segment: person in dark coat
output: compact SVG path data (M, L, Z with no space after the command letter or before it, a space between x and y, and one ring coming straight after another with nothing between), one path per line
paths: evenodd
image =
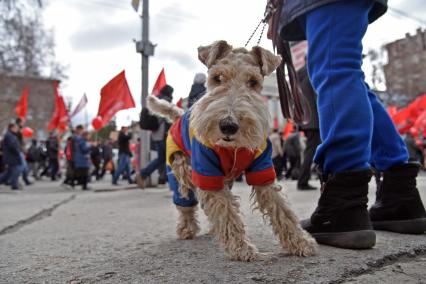
M73 159L75 171L75 176L79 184L81 184L84 191L89 189L87 185L89 180L90 158L90 154L91 146L89 142L88 143L89 133L85 130L81 135L77 135L74 137L73 150Z
M302 150L300 133L296 127L292 133L288 136L285 142L284 150L289 161L290 167L285 174L285 178L290 178L294 180L298 179L300 172L301 152Z
M423 233L426 229L426 212L416 185L416 179L419 169L418 164L408 163L408 153L404 143L387 112L376 96L365 82L365 76L361 68L362 62L362 40L369 25L387 11L387 0L276 0L282 3L282 9L277 11L275 15L281 15L272 22L279 28L271 33L276 41L279 36L285 41L307 40L308 48L307 67L310 79L318 98L317 103L319 115L321 142L317 149L314 159L322 171L322 193L317 207L309 220L302 220L302 225L319 243L348 249L364 249L373 247L377 241L373 228L402 233ZM371 165L383 173L383 182L376 197L376 203L367 211L367 204L368 185L372 176Z
M27 160L28 164L33 176L36 180L40 180L39 174L41 158L41 150L36 139L32 139L31 144L27 152Z
M129 183L130 184L134 183L131 177L131 160L132 154L130 148L130 141L132 138L132 134L128 132L128 127L123 126L120 131L118 138L119 154L118 159L118 163L116 171L114 173L112 183L114 185L118 185L118 180L121 174L125 173Z
M3 141L3 162L6 167L6 171L3 172L0 176L0 184L10 181L12 190L19 190L19 177L22 172L23 168L22 159L22 150L20 146L19 141L16 135L18 131L18 126L14 123L10 123L8 126L8 130L5 135Z
M316 149L321 142L319 127L318 113L316 103L316 96L315 92L312 87L307 70L306 65L298 71L298 76L303 96L305 97L309 105L310 110L311 118L309 122L299 126L304 133L306 138L306 145L303 157L303 161L300 167L300 172L298 180L297 187L300 190L313 190L317 188L309 184L309 182L311 175L311 170L313 159Z
M102 150L100 145L98 141L95 141L91 148L90 156L91 158L92 163L94 167L93 171L91 175L94 176L95 176L96 180L99 180L101 177L101 172L102 154Z
M206 75L203 73L197 73L194 78L193 84L191 87L190 93L188 97L188 108L191 108L193 104L201 98L206 93L206 89L205 85L206 81Z
M101 145L102 151L102 157L103 163L102 167L101 178L103 178L106 172L108 167L110 167L110 171L113 176L114 170L114 164L112 163L113 155L112 146L112 142L110 141L106 141Z
M57 135L53 132L51 132L49 136L49 140L48 140L46 145L47 149L47 154L49 165L50 176L52 181L55 181L57 177L59 169L59 144Z
M25 157L25 143L24 138L22 132L22 130L24 126L24 121L20 118L18 118L15 120L18 127L18 132L17 130L16 136L19 142L19 144L21 148L22 171L22 176L23 180L26 185L31 185L32 183L28 180L29 167Z
M158 117L159 123L159 128L151 133L151 146L155 149L157 153L157 157L151 161L140 170L139 174L136 175L136 182L140 188L145 188L145 179L149 177L155 170L158 170L159 176L159 184L164 184L167 179L166 170L166 139L168 131L171 125L165 118ZM166 84L160 91L159 99L169 101L167 102L172 102L174 88Z

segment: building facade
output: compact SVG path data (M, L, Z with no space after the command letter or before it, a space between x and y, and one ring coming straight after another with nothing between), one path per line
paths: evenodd
M46 139L48 135L47 130L47 126L53 114L55 106L54 85L55 80L46 78L21 76L17 75L12 75L0 74L0 136L2 136L6 129L8 124L17 117L15 110L16 105L18 102L25 87L29 87L28 106L27 116L25 124L34 130L34 138L39 139Z
M385 45L388 57L388 62L384 67L387 90L388 92L406 95L412 100L418 96L426 93L426 31L424 30L418 29L415 35L406 34L406 37Z

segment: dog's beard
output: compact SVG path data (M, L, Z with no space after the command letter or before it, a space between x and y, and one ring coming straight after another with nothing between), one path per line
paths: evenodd
M258 94L252 92L230 95L225 92L209 93L194 105L191 115L191 125L194 131L194 135L203 143L207 143L224 147L245 148L253 150L259 149L263 144L269 129L270 121L270 115L267 107ZM225 118L230 116L238 123L239 129L234 135L226 135L221 132L219 126L219 121Z

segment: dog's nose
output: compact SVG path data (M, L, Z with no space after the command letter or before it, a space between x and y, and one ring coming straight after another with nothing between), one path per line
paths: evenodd
M232 135L236 133L238 131L239 127L231 118L224 118L226 119L222 119L219 123L219 127L222 133L226 135Z

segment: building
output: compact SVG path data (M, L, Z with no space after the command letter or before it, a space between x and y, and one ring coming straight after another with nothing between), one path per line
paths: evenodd
M385 45L388 56L388 63L384 66L384 70L386 81L387 91L394 93L403 94L409 97L411 100L422 94L426 93L426 31L424 30L418 29L415 35L406 34L406 37Z
M7 128L8 123L12 120L16 118L15 107L21 96L22 92L25 87L29 87L28 105L28 109L26 121L26 125L30 127L34 130L34 138L40 139L44 139L48 137L47 126L53 114L55 106L54 85L53 83L55 80L47 78L22 76L18 75L14 75L0 74L0 137Z

